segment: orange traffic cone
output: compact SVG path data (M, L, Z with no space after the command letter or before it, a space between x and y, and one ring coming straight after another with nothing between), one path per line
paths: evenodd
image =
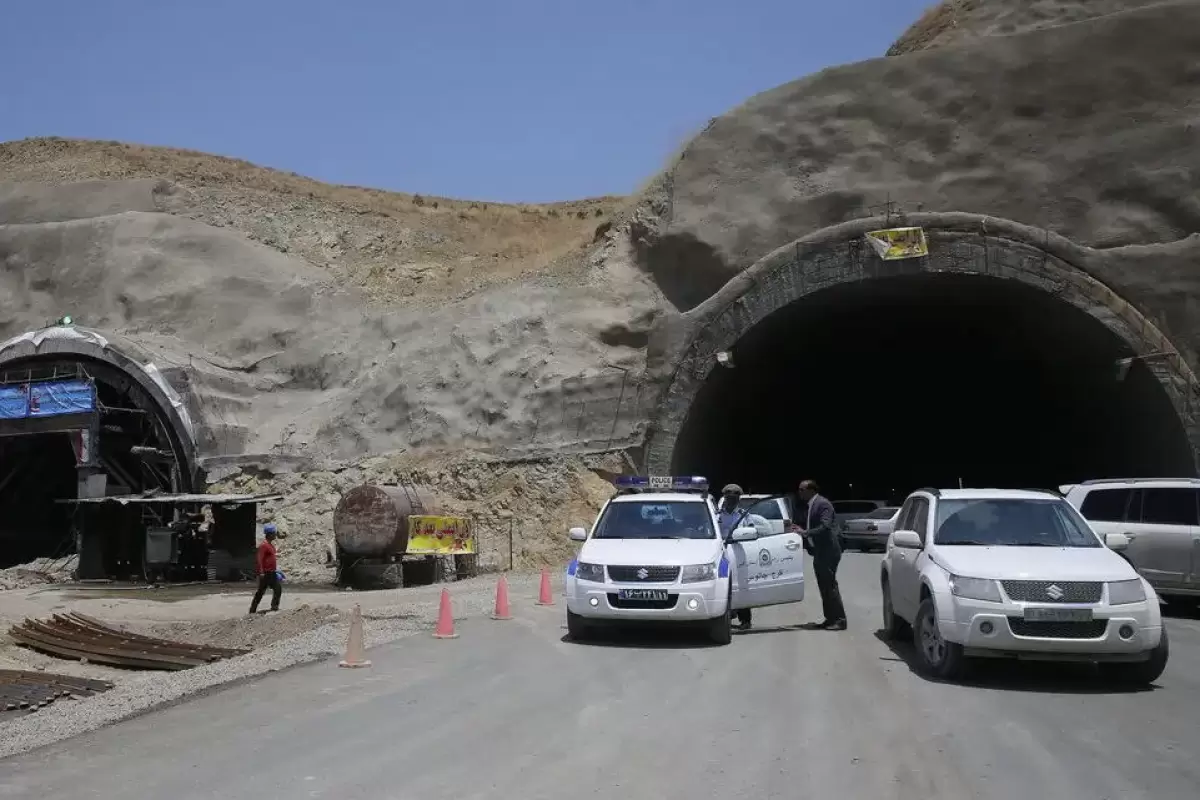
M495 620L511 620L512 618L509 605L507 581L505 576L501 575L497 583L496 592L495 608L492 617Z
M364 640L363 625L360 606L356 604L353 610L345 655L338 667L350 668L367 667L371 665L370 661L364 658Z
M539 597L535 604L545 606L553 605L553 601L549 573L547 568L543 567L541 574Z
M457 638L458 634L454 630L454 621L452 612L450 595L447 589L443 588L441 595L439 613L437 623L434 634L434 638L445 639L450 639Z

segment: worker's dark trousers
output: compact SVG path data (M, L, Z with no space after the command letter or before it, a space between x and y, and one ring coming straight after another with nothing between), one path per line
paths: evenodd
M821 598L825 623L845 621L846 615L836 575L842 552L836 543L833 543L814 548L813 565Z
M750 627L752 620L752 614L751 609L740 609L735 611L736 618L739 623L745 626Z
M277 572L272 571L259 576L257 589L253 598L250 610L251 614L256 613L258 607L267 588L271 588L273 592L271 606L271 610L278 610L279 608L282 590L282 585L279 579Z

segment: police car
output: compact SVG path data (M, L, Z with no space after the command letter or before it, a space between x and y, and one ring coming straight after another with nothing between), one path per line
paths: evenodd
M577 558L569 563L564 585L569 636L582 640L594 625L647 621L690 623L703 626L716 644L731 642L731 611L801 601L804 595L802 539L797 533L762 531L740 522L726 541L720 536L715 504L708 494L708 480L697 476L621 476L614 481L618 493L605 504L589 532L582 527L570 529L570 540L583 543Z

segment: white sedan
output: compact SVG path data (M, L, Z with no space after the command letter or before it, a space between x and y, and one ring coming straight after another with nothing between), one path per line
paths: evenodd
M1111 678L1128 683L1151 684L1166 669L1169 647L1156 593L1116 551L1129 544L1121 534L1110 534L1104 543L1075 510L1059 496L1044 492L983 489L924 490L911 494L903 504L881 568L884 633L897 639L912 629L919 664L929 675L949 680L962 674L968 657L1005 657L1096 661Z

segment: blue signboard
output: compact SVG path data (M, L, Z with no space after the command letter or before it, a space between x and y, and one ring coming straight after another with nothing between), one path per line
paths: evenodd
M96 400L94 383L82 380L59 380L39 383L17 384L0 386L0 419L13 420L50 417L93 412L96 408Z

